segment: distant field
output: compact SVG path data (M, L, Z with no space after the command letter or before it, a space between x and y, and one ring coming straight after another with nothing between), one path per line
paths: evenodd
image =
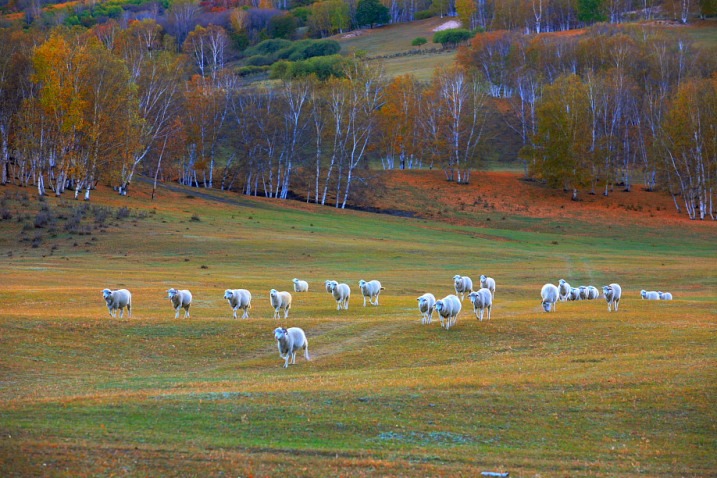
M69 234L62 225L80 203L50 198L46 203L57 222L56 233L32 227L39 205L27 189L0 187L0 197L13 218L0 222L0 305L0 476L317 476L476 477L483 471L507 471L513 476L716 476L717 288L714 224L658 217L635 221L638 212L614 206L610 222L599 224L594 206L580 203L562 218L559 201L554 216L501 204L500 187L516 189L510 179L486 176L496 186L481 190L481 178L454 202L439 199L454 194L454 187L429 173L410 172L393 180L399 189L381 192L386 205L409 200L408 188L420 187L437 206L434 219L406 218L245 197L216 191L160 192L159 201L150 202L148 188L141 183L124 199L101 187L91 204L113 208L96 212L92 234ZM477 322L466 299L455 330L442 330L436 317L432 325L421 326L415 298L428 290L440 298L451 291L452 275L492 275L498 283L492 321ZM539 287L562 278L575 285L620 282L625 293L618 313L607 313L604 300L558 304L556 314L541 313ZM300 326L307 331L312 359L283 370L272 332L277 325ZM269 288L289 290L294 276L311 282L308 294L295 294L289 320L274 320L268 302ZM128 287L133 293L133 318L110 319L99 291L106 287ZM224 288L249 288L255 296L249 320L234 320L223 296ZM191 320L176 320L164 292L171 287L189 288L195 296ZM338 311L322 284L327 278L350 283L353 293L348 311ZM380 279L386 288L377 307L362 307L356 283L361 279ZM677 299L671 302L646 302L638 297L642 288L670 290ZM44 235L37 248L17 241L26 222L25 236ZM541 188L527 184L514 193L541 195ZM480 194L485 208L466 203L471 194Z

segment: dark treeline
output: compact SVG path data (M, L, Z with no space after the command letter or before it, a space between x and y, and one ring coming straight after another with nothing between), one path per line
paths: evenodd
M695 48L690 41L662 30L643 27L595 26L582 36L531 36L513 32L495 32L476 35L471 46L459 53L459 62L465 67L476 67L483 73L492 95L506 98L513 108L509 122L520 135L525 146L522 152L532 174L554 186L572 190L575 199L580 188L588 188L593 194L600 188L606 196L616 184L629 191L636 175L641 175L645 187L650 190L662 184L672 195L679 210L681 202L691 218L715 217L713 199L717 178L717 52Z

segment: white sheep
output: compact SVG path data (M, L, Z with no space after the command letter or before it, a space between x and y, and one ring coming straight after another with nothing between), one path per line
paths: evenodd
M343 309L347 310L348 308L350 296L350 288L347 284L343 283L339 283L335 281L331 281L327 286L332 294L337 303L337 310Z
M491 296L494 300L496 284L494 279L490 277L484 276L486 275L481 275L480 278L480 284L482 288L486 288L490 290Z
M426 325L431 323L432 319L432 315L435 309L436 302L435 295L428 293L426 293L421 296L417 298L419 311L422 313L422 324Z
M167 291L168 297L172 303L173 307L176 312L175 319L178 319L180 309L185 308L185 313L184 318L189 318L190 316L189 310L191 305L192 299L192 295L189 290L179 290L172 288Z
M275 312L273 318L280 318L280 310L284 309L284 319L288 318L289 310L291 307L292 297L290 293L286 291L282 291L280 292L275 289L270 289L270 301L271 305Z
M660 291L658 291L659 297L660 295L660 300L673 300L673 297L671 293L667 292L664 293Z
M580 292L578 288L571 287L570 291L567 298L568 301L575 301L580 300Z
M477 291L469 293L469 298L473 304L474 312L477 318L482 321L485 309L487 309L487 318L489 321L491 317L492 301L493 297L489 288L482 288Z
M551 283L547 283L542 287L541 292L541 303L543 307L545 312L556 311L556 303L559 298L559 292L558 287Z
M621 288L619 284L613 283L607 286L603 286L603 290L606 301L608 307L608 311L611 311L611 306L614 306L614 310L618 311L619 302L621 297Z
M588 298L588 287L586 286L582 286L578 287L578 292L579 300L587 300Z
M456 324L457 316L460 312L462 307L461 302L456 295L449 295L438 301L437 300L435 308L439 314L441 321L441 325L447 330Z
M308 348L308 343L304 331L300 328L296 327L292 327L288 329L281 327L275 329L274 333L281 358L285 359L284 368L288 368L289 363L289 359L291 359L291 363L295 365L296 352L303 347L305 357L308 362L310 360Z
M587 286L587 300L594 300L598 298L599 297L599 293L598 289L593 286Z
M117 310L121 311L119 317L123 317L124 308L126 307L128 312L128 318L131 318L131 293L126 289L112 290L108 289L104 289L102 293L107 305L111 317L116 317Z
M464 298L464 295L472 292L473 286L472 281L470 277L466 276L455 275L453 278L456 295L460 294L461 298L461 302Z
M651 291L641 290L641 295L642 299L647 300L660 300L661 298L658 292L654 291Z
M242 319L249 318L247 309L251 309L251 301L252 297L250 292L245 289L225 289L224 299L228 300L229 305L232 307L233 313L233 318L237 320L237 310L242 308L243 312Z
M558 289L559 287L559 300L561 301L565 301L569 300L570 293L572 288L568 282L563 279L560 279Z
M381 291L386 289L380 285L382 284L377 280L366 281L362 279L359 282L359 284L364 300L363 306L366 307L366 299L369 298L369 302L373 305L378 305L378 297Z
M308 287L309 289L308 283L307 281L301 280L294 278L293 280L295 293L296 292L308 292Z

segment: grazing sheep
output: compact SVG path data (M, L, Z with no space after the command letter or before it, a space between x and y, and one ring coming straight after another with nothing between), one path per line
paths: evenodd
M559 298L559 292L558 287L551 283L548 283L543 286L541 290L541 303L543 307L545 312L556 311L556 303Z
M599 293L598 289L593 286L588 286L587 289L587 300L594 300L598 298L599 297Z
M641 290L641 295L642 299L647 300L660 300L661 298L658 292L654 291L651 291Z
M559 287L559 300L561 301L565 301L569 300L570 293L572 289L572 288L568 282L563 279L560 279L558 289Z
M242 319L249 318L247 309L251 309L251 293L245 289L227 289L225 291L224 298L228 300L229 305L232 307L233 313L233 318L237 320L237 310L242 308L243 312Z
M486 275L481 275L480 278L480 284L482 288L486 288L490 290L491 295L492 299L494 299L495 291L496 284L494 279L490 277L484 276Z
M373 305L378 305L378 298L380 291L385 289L378 280L372 280L367 282L363 280L359 280L359 285L362 293L364 297L364 308L366 305L366 298L369 298L369 302Z
M281 327L275 329L274 333L277 343L281 358L285 359L284 368L288 368L289 363L289 359L291 359L291 363L295 365L296 352L303 347L305 357L308 362L310 360L308 348L308 343L304 331L300 328L296 327L292 327L288 329Z
M284 309L284 319L288 318L289 309L291 308L292 297L290 293L285 291L278 292L276 289L270 289L270 300L272 308L275 310L273 318L279 318L280 310Z
M614 283L603 287L604 294L608 307L608 311L611 311L611 306L615 305L613 310L618 311L619 302L621 297L621 288L619 284Z
M167 291L168 297L172 303L174 308L176 312L175 319L178 319L180 309L185 308L185 313L184 318L190 318L189 310L192 300L192 294L187 290L179 290L172 288Z
M580 292L578 288L571 287L570 291L567 298L568 301L575 301L580 300Z
M296 292L308 292L308 282L294 278L293 280L295 293Z
M487 319L490 320L491 316L492 301L493 297L489 288L482 288L477 291L469 293L469 298L473 305L475 315L481 322L483 317L485 308L487 310Z
M673 300L673 297L671 293L667 292L665 293L658 291L659 297L660 295L660 300Z
M418 303L418 307L422 315L422 324L426 325L431 323L432 319L432 315L435 309L436 302L435 295L428 293L426 293L421 296L417 298Z
M464 295L472 292L473 283L470 277L466 276L455 275L453 278L456 295L460 294L461 298L461 302L464 298Z
M116 317L117 310L121 311L119 318L123 318L124 309L126 306L128 313L128 318L131 318L131 293L125 289L114 290L104 289L102 293L107 305L111 317Z
M332 294L337 303L337 310L346 309L347 311L350 297L350 288L347 284L343 283L340 284L335 281L331 281L327 286Z
M460 301L456 295L449 295L436 302L435 308L438 312L441 320L441 325L447 330L456 324L457 316L461 310L462 306Z

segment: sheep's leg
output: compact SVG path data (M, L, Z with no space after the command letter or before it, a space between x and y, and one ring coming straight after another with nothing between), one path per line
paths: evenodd
M345 301L344 309L347 310L348 310L348 308L349 302L347 298Z
M366 307L366 296L364 296L363 299L363 306Z
M619 301L620 300L616 301L614 305L615 305L615 311L618 311Z
M287 319L288 317L289 312L289 308L286 308L285 311L284 318Z
M237 308L233 308L233 318L236 319L237 319Z
M128 314L128 318L131 318L131 304L128 304L127 306Z
M289 360L290 358L290 354L288 352L285 357L285 361L284 368L288 368Z
M188 306L185 310L185 314L184 318L187 319L185 318L190 318L189 308Z
M293 365L295 365L296 352L295 351L291 353L292 362L290 363Z
M174 310L176 311L175 315L175 319L178 319L179 315L179 314L181 307L178 307Z
M120 309L120 314L119 318L122 319L123 317L124 308L120 308L119 311Z
M490 306L486 309L488 310L487 319L488 320L490 320L491 316L491 312L492 306Z
M308 349L308 345L305 345L304 347L304 351L305 359L308 361L310 361L310 358Z

